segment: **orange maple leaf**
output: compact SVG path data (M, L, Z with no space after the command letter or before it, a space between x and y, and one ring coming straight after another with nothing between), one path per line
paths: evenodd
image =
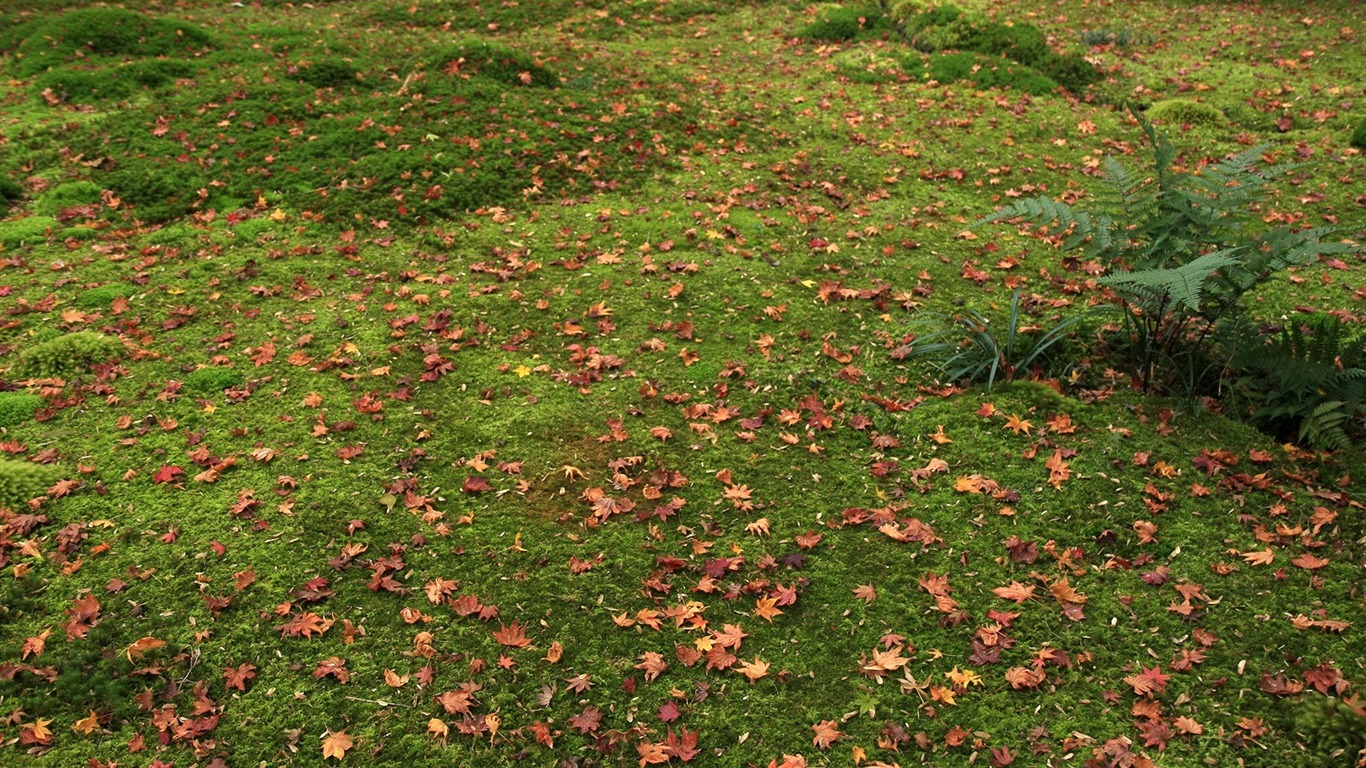
M1029 434L1033 424L1027 420L1022 419L1017 415L1013 414L1007 417L1007 421L1005 428L1010 430L1017 434Z
M1017 603L1021 603L1033 597L1035 590L1034 585L1028 585L1012 580L1009 585L992 589L993 593L1005 599L1013 601Z
M343 759L347 750L352 748L354 744L350 736L344 730L339 732L330 732L322 739L322 752L325 759L330 758Z
M742 661L740 667L737 671L748 679L752 683L766 676L770 665L756 656L752 662Z
M814 733L813 744L823 750L828 750L843 734L839 731L837 722L833 720L825 720L811 727Z

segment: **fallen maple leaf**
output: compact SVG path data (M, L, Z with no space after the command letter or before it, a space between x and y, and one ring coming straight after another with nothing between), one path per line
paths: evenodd
M72 726L73 730L84 735L88 735L99 730L98 716L92 708L87 717L77 721Z
M496 641L505 646L518 648L528 646L532 643L526 636L524 627L514 620L511 625L500 625L500 629L493 632L493 636Z
M1033 597L1036 588L1032 585L1028 585L1012 580L1010 584L1006 586L993 589L993 593L1002 598L1013 601L1017 603L1021 603Z
M131 643L126 650L125 655L130 662L134 661L142 656L147 652L166 645L166 642L150 636L145 636Z
M343 759L347 750L352 748L354 744L350 736L344 731L330 732L322 739L322 754L325 759L330 758Z
M837 722L833 720L825 720L811 727L814 733L813 744L823 750L828 750L843 734L839 731Z
M756 656L753 662L741 661L740 667L737 671L748 679L752 683L766 676L770 665Z
M1166 690L1169 677L1160 671L1160 664L1149 669L1143 668L1141 672L1124 678L1124 682L1130 685L1136 694L1142 696L1148 696L1154 693L1160 694Z

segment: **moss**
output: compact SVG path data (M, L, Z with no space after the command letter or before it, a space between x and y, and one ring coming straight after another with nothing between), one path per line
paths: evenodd
M36 411L42 406L43 400L40 396L21 392L0 392L0 427L11 427L25 422L31 419Z
M51 376L79 372L94 364L104 363L121 356L123 348L119 340L91 331L78 331L60 336L25 349L20 353L21 367L27 373L38 376Z
M427 59L428 69L434 72L442 72L481 77L506 85L526 85L538 87L554 87L559 85L559 78L532 56L508 46L480 39L469 39L442 49Z
M18 509L29 500L41 495L57 478L58 471L52 466L0 458L0 508Z
M126 298L134 293L131 288L123 285L109 284L90 289L82 292L75 297L74 302L77 306L88 309L96 309L108 307L116 298Z
M872 83L894 81L902 75L903 65L899 59L884 53L860 49L851 49L837 54L831 58L837 73L857 82Z
M47 190L37 197L33 204L33 212L42 216L57 217L67 208L99 204L101 197L101 190L99 186L89 181L74 181L60 184Z
M966 52L958 52L935 55L930 58L928 69L930 78L942 83L950 83L965 80L982 89L993 88L1009 88L1033 95L1041 95L1057 90L1059 83L1031 68L999 58Z
M0 175L0 211L24 198L25 192L24 187L6 176Z
M294 77L316 88L333 88L357 84L357 71L354 65L344 60L335 58L326 58L298 65Z
M196 369L184 378L183 383L186 389L199 393L208 394L220 392L227 388L239 386L244 380L242 374L234 369L221 367L210 366Z
M15 48L18 70L24 74L36 74L77 61L88 56L139 57L178 56L198 53L213 46L212 36L197 27L180 21L162 19L117 8L90 8L70 11L57 16L36 19L11 33L24 39Z
M1171 125L1197 125L1214 126L1226 124L1228 120L1219 109L1211 105L1191 100L1177 98L1155 102L1147 109L1146 116L1153 121Z
M872 4L858 4L827 9L820 14L818 18L797 31L797 36L808 39L838 41L881 35L889 31L891 27L878 5Z
M1366 117L1364 117L1357 125L1350 139L1350 144L1356 148L1366 149Z
M61 227L60 223L50 217L40 216L31 216L24 218L0 222L0 246L9 249L45 242L49 231L59 231Z

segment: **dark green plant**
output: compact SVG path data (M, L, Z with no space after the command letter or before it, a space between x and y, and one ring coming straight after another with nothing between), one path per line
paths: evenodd
M32 394L20 392L0 392L0 427L10 427L29 421L44 402L42 397Z
M185 388L194 392L208 394L220 392L228 388L240 385L244 380L243 375L234 369L214 366L209 366L196 369L185 377L183 383Z
M0 459L0 508L21 509L28 500L42 495L58 479L56 467L29 462Z
M912 356L929 361L940 371L944 381L984 384L990 391L999 379L1009 381L1032 374L1035 367L1045 368L1051 361L1050 354L1058 344L1069 336L1070 329L1084 318L1085 314L1078 314L1063 320L1046 329L1022 321L1020 295L1018 291L1012 295L1009 313L1002 326L975 309L951 316L932 315L914 322L929 331L913 340Z
M1233 392L1246 401L1252 419L1282 439L1297 439L1318 448L1336 450L1348 447L1366 417L1366 333L1355 331L1330 315L1314 315L1302 322L1290 323L1265 344L1247 347L1233 360L1232 368L1240 374Z
M1363 118L1356 128L1350 139L1351 145L1358 148L1366 149L1366 118Z
M1289 266L1309 264L1322 255L1353 252L1353 245L1323 241L1336 230L1325 228L1264 228L1257 207L1271 182L1293 166L1260 166L1266 146L1259 146L1207 166L1199 173L1175 168L1176 149L1143 118L1135 114L1153 149L1152 173L1134 174L1110 156L1103 163L1108 192L1096 198L1095 211L1085 211L1043 196L1016 201L976 223L1022 220L1038 227L1035 233L1057 238L1063 250L1078 250L1087 258L1099 260L1108 273L1098 281L1113 290L1123 312L1139 381L1145 389L1167 389L1181 381L1189 391L1224 372L1221 363L1250 341L1246 334L1214 332L1240 328L1244 295Z
M117 339L92 331L76 331L45 341L23 350L20 354L20 367L23 372L35 376L56 376L79 372L92 365L108 362L121 356L124 347Z

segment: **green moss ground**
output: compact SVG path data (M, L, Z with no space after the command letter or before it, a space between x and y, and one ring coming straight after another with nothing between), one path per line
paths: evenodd
M1262 212L1268 221L1337 225L1355 243L1366 237L1361 125L1364 16L1355 4L1146 0L1125 10L1126 45L1083 32L1118 28L1111 4L1022 0L967 8L994 22L1036 25L1054 56L1084 56L1103 78L1069 93L1010 63L945 50L926 55L881 27L842 41L800 37L832 4L683 2L412 3L145 3L141 23L195 31L167 49L54 47L35 53L28 30L60 28L67 3L23 0L0 32L0 297L0 507L0 765L473 765L761 765L990 764L1337 766L1352 762L1304 690L1361 706L1362 451L1321 454L1280 444L1204 402L1136 394L1121 365L1071 341L1072 377L985 390L948 387L903 351L924 312L1004 311L1017 289L1041 326L1100 301L1092 269L1006 228L964 230L1007 199L1043 193L1086 200L1105 154L1144 156L1140 132L1121 104L1168 111L1187 167L1269 140L1273 159L1303 161ZM1255 297L1257 315L1270 324L1313 310L1363 323L1361 258L1298 268ZM54 356L75 333L118 345ZM324 757L322 739L342 731L354 742L343 759ZM326 629L292 637L288 622L312 613ZM895 649L904 666L878 674L872 653ZM474 689L467 713L437 697ZM739 646L689 665L691 652L732 643ZM1015 583L1034 590L1016 602L993 591ZM1139 675L1156 667L1167 682L1146 690ZM669 666L655 677L644 663L656 652ZM517 622L529 644L499 631Z

